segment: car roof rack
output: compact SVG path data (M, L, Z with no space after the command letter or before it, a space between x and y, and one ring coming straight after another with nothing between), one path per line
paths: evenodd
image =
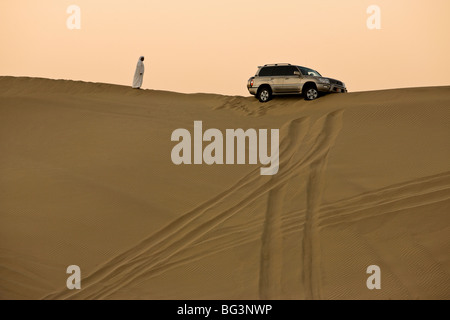
M267 64L263 66L285 66L289 65L289 66L292 64L288 63L278 63L274 64Z

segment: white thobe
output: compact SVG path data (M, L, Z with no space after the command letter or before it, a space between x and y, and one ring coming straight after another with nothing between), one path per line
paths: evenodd
M139 58L134 76L132 88L139 88L142 86L143 80L144 70L145 72L144 64L142 60L141 62L141 58Z

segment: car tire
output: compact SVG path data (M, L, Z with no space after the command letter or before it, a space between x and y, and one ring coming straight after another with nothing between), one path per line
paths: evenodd
M258 100L263 103L268 102L272 97L272 93L270 87L263 87L258 90L257 95Z
M319 97L319 93L317 89L314 85L309 85L304 88L303 91L304 99L309 101L317 99Z

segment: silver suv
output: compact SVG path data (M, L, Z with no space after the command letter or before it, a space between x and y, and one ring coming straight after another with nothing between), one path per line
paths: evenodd
M247 88L251 94L256 96L260 102L266 102L270 100L273 95L296 94L302 94L306 100L313 100L317 98L320 93L331 93L340 92L345 93L347 90L344 83L334 79L323 77L316 71L312 69L304 67L288 64L268 64L258 68L256 75L248 80Z

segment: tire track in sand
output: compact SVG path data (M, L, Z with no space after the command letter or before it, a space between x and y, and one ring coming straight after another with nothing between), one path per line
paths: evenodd
M324 185L323 179L325 174L329 151L334 145L343 125L342 121L343 111L336 111L323 118L319 119L309 130L308 137L304 143L313 147L309 150L315 150L319 146L322 152L307 152L305 157L300 150L296 153L291 161L309 165L309 175L306 188L306 208L303 235L303 250L302 254L303 268L303 281L306 299L320 299L320 239L318 229L318 218L321 198ZM261 297L269 298L268 294L274 293L274 297L280 297L279 286L263 288L267 292ZM281 267L277 266L278 269L272 268L271 278L281 279L281 275L277 276L275 273L281 273ZM276 254L282 250L281 244L277 248L272 244L272 253ZM280 216L274 211L268 212L268 216L273 215ZM284 199L278 199L281 203ZM282 232L280 227L278 233ZM281 260L278 256L275 259ZM266 220L270 223L274 221ZM275 222L275 226L280 225Z
M321 145L325 146L323 155L309 162L309 175L306 187L306 207L303 237L303 249L302 253L303 269L303 281L306 299L320 299L320 240L318 224L322 194L324 187L324 180L328 159L329 152L334 145L337 138L342 128L343 122L342 117L344 112L337 112L334 117L321 126L318 122L312 130L316 138L315 145Z
M288 181L271 190L268 195L268 201L262 235L261 244L259 286L259 295L261 299L266 300L275 297L279 297L281 293L281 276L280 271L282 267L282 222L283 204ZM295 120L291 122L287 138L291 140L291 149L298 150L307 133L309 122L303 121ZM291 165L293 157L290 157L288 164ZM276 176L272 176L272 180L277 180Z
M318 219L320 203L323 189L323 180L327 162L327 155L310 166L310 173L308 178L306 190L307 196L307 202L305 216L305 223L303 235L303 281L305 289L305 299L320 299L320 238L318 230Z
M83 290L76 292L69 292L65 289L45 297L47 299L105 299L118 290L132 283L143 281L153 272L179 252L188 247L208 232L277 187L286 183L313 162L327 154L330 146L334 144L337 134L328 134L337 128L336 122L340 123L342 111L335 111L319 119L312 128L320 128L317 130L310 131L310 139L306 141L310 148L299 158L297 150L292 150L290 140L283 141L280 149L284 152L280 164L281 169L275 179L268 179L259 175L259 168L253 171L229 189L177 219L161 230L120 255L105 263L83 280L84 284ZM300 123L306 119L294 120Z
M272 299L281 297L282 243L282 223L283 205L287 186L290 180L300 173L301 170L292 172L288 180L278 186L270 191L268 197L268 201L262 238L259 286L259 294L261 299ZM291 143L292 147L295 151L292 157L288 161L288 167L317 161L321 162L327 155L330 149L333 145L341 129L343 112L336 111L326 116L319 119L311 126L307 123L301 123L294 120L291 124L288 139L292 139ZM311 261L313 253L308 251L307 255L303 257L304 261L303 263L304 275L308 274L312 267ZM306 229L310 225L306 217L306 226L304 230L304 240L308 245L307 251L310 247L310 241L312 228ZM314 206L317 201L320 201L320 190L313 189L313 192L308 192L307 197L312 199L319 193L319 198L312 202L308 200L307 207ZM311 286L305 276L306 283L305 287L307 291L306 296L310 296ZM276 181L281 177L273 175L272 180ZM321 150L320 154L315 151ZM320 171L324 171L323 167Z
M135 246L101 265L96 271L84 279L84 292L88 291L91 285L96 285L99 281L114 277L116 275L126 272L125 268L129 268L132 262L141 260L146 257L147 253L160 247L166 242L172 240L171 236L183 231L189 226L195 226L197 220L209 210L211 210L221 204L229 202L234 203L228 199L235 194L246 194L247 189L254 189L254 184L263 179L259 174L259 167L236 182L233 186L178 218L173 221L159 231L144 240ZM67 293L64 289L59 293L51 294L43 299L62 299L70 297L77 294ZM285 140L281 142L280 149L281 153L289 158L292 156L289 150L289 141ZM308 121L305 117L296 121ZM279 165L284 165L285 161L281 160Z
M322 207L318 213L318 225L321 229L341 223L351 223L379 216L393 213L414 207L424 206L436 203L450 201L450 173L410 181L367 193L338 201ZM228 228L219 233L215 232L213 237L206 237L196 242L192 247L206 247L199 252L191 255L185 259L173 261L170 265L175 267L191 261L198 260L205 256L236 247L259 239L261 229L266 220L258 218L247 223ZM305 222L304 217L306 210L299 210L290 212L280 217L281 221L281 236L302 232ZM361 210L353 210L355 204L360 205L361 199L374 198ZM331 215L330 207L339 214ZM322 224L329 219L332 219L332 223ZM421 191L417 190L417 186L421 186ZM423 201L424 197L428 201ZM336 220L340 217L341 221Z
M376 203L373 202L367 207L357 211L352 211L348 214L342 215L342 221L324 225L319 223L320 228L326 227L340 223L349 223L378 216L395 213L411 207L409 201L415 200L419 196L425 196L430 200L413 206L427 205L442 202L449 201L450 181L447 179L445 186L436 185L430 190L423 191L417 194L412 190L416 185L424 183L423 179L419 179L413 183L410 181L400 187L407 194L403 195L398 194L398 185L393 186L392 188L373 191L365 195L364 198L382 194L385 196ZM248 223L231 228L227 228L226 232L198 241L190 247L184 250L183 253L187 252L191 249L197 249L195 253L189 254L184 258L173 259L155 268L152 273L147 273L147 279L163 274L172 269L177 268L202 259L205 257L243 245L260 239L260 231L263 226L264 221L259 218ZM282 217L281 235L285 236L296 233L301 233L304 229L304 215L306 210L292 211ZM346 209L352 209L353 205L359 203L361 195L351 198L354 202L350 203L349 198L332 204L336 210L343 211ZM321 223L324 215L328 210L324 205L321 209L318 215ZM441 177L431 179L435 183L443 183ZM335 220L337 216L330 216ZM391 194L386 192L390 190Z

